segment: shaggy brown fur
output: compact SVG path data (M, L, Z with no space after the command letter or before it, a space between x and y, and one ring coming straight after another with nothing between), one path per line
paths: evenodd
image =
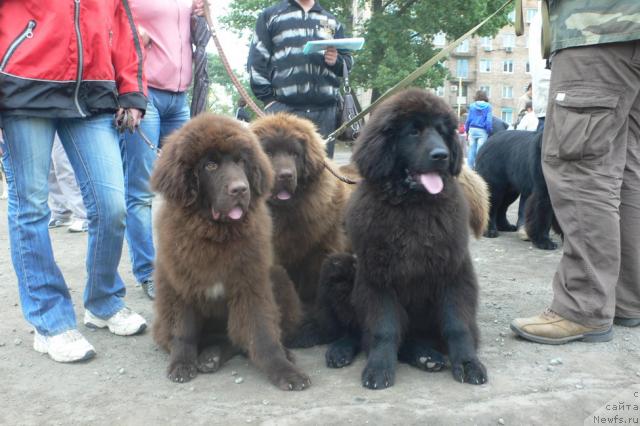
M210 114L202 114L188 123L167 140L152 177L152 188L164 195L165 200L159 213L156 228L158 240L155 278L156 288L154 336L157 343L170 352L169 378L177 382L189 381L199 372L214 372L229 358L239 352L245 352L256 366L265 372L274 385L286 390L302 390L310 385L309 379L294 366L280 342L280 313L275 301L270 278L272 263L271 222L265 200L273 181L271 168L255 137L234 119ZM276 269L271 271L275 286L285 285L283 274ZM293 303L286 289L278 288L279 301ZM297 306L280 306L290 320L298 310Z
M463 164L461 171L457 178L461 188L469 205L469 224L476 239L480 239L486 230L488 225L490 205L490 201L488 185L481 176L465 164Z
M353 158L363 179L350 200L345 224L356 255L332 255L324 264L319 292L319 300L326 309L327 329L340 330L344 333L326 352L327 366L339 368L350 363L362 346L368 353L368 362L362 374L363 386L373 389L387 388L394 383L397 360L427 371L438 371L446 366L444 353L448 354L454 378L458 381L476 384L486 383L486 370L475 353L480 338L476 320L478 288L468 247L469 208L457 177L461 173L462 155L456 132L457 120L450 108L438 97L423 90L412 89L396 94L376 109L357 142Z
M273 237L276 262L284 267L293 281L302 301L307 304L314 304L319 274L322 262L330 254L345 251L346 239L343 228L345 207L351 188L330 174L322 163L331 161L326 157L323 142L310 121L288 114L280 113L261 118L253 122L249 128L257 135L264 150L270 158L275 174L275 182L268 203L272 213L274 229Z

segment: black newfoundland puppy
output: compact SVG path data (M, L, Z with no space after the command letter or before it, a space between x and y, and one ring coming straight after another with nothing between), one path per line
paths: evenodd
M502 132L490 138L480 149L476 162L476 170L488 184L491 196L491 202L489 224L485 236L491 238L498 237L499 231L512 232L524 226L528 236L536 248L547 250L557 249L557 244L551 240L549 234L552 224L557 233L561 233L556 223L541 165L542 132L517 131ZM506 214L509 206L520 196L517 226L509 223Z
M329 347L326 357L328 366L341 367L350 364L361 347L368 353L368 362L362 374L362 384L369 389L381 389L393 385L398 360L427 371L439 371L445 366L444 353L448 353L454 378L463 383L482 384L487 381L486 369L476 355L479 338L476 316L478 289L468 247L468 204L455 177L460 173L462 161L461 149L456 132L457 118L443 100L423 90L410 89L394 95L376 109L358 140L353 158L363 179L349 202L346 221L347 230L356 256L340 254L329 257L323 266L319 293L326 311L325 318L344 334Z

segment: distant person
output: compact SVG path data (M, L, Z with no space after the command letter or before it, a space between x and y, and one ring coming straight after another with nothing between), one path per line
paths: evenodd
M75 233L88 232L88 223L86 210L82 199L82 195L77 183L76 178L71 165L58 136L56 134L52 151L52 165L50 170L48 179L49 189L49 205L51 212L51 217L49 223L49 228L54 228L68 226L68 232Z
M114 126L114 113L126 111L129 118L127 125L132 128L138 125L146 107L146 85L142 70L142 59L137 32L132 23L127 1L84 0L71 2L55 0L4 0L0 4L0 51L12 53L4 58L0 75L0 113L6 149L2 160L9 176L9 231L11 255L16 276L23 314L34 330L33 348L59 362L71 362L89 359L95 355L95 349L78 330L73 302L64 278L54 258L49 232L48 181L54 137L57 131L81 188L89 222L84 295L84 325L94 328L107 328L116 335L133 335L143 331L147 324L143 318L124 305L125 285L117 271L122 252L125 223L124 179L117 132Z
M239 98L237 102L237 108L235 116L236 119L244 122L248 123L252 120L249 114L246 110L247 103L246 102L243 98Z
M532 102L528 101L526 105L526 112L517 125L516 130L535 131L538 129L538 118L533 110Z
M343 64L350 70L354 61L348 51L339 51L334 47L326 48L324 53L318 52L305 55L302 50L307 41L345 38L343 25L317 2L313 0L284 0L279 3L263 10L258 17L254 34L250 49L247 66L250 77L251 88L256 97L263 102L265 112L269 114L285 111L308 119L314 122L320 134L325 137L337 129L337 105L339 96L340 78L343 74ZM326 146L327 155L333 159L335 142L331 141Z
M485 91L478 90L475 95L474 102L469 106L468 115L465 124L465 130L468 136L469 143L468 156L467 160L469 167L473 169L475 166L475 159L478 151L485 142L493 130L492 124L493 118L492 113L492 109Z

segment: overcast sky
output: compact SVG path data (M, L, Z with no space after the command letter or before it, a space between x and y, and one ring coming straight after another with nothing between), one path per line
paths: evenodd
M222 45L227 58L234 70L241 71L245 69L248 52L249 34L245 40L240 40L237 35L229 31L222 30L220 23L216 22L218 36ZM231 2L231 0L213 0L211 9L216 21L219 21L219 17L224 16L227 11L227 7ZM209 51L216 52L215 44L211 41L208 46Z

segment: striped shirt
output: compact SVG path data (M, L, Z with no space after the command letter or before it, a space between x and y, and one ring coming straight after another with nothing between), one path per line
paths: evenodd
M295 0L285 0L264 10L259 16L250 49L247 67L249 74L252 91L265 105L274 100L292 105L323 106L334 105L337 101L344 60L350 70L354 60L347 51L339 51L338 59L335 65L329 67L324 61L324 54L320 52L305 55L302 51L307 41L325 39L344 38L344 30L342 24L331 14L321 7L317 1L309 11L305 12Z

